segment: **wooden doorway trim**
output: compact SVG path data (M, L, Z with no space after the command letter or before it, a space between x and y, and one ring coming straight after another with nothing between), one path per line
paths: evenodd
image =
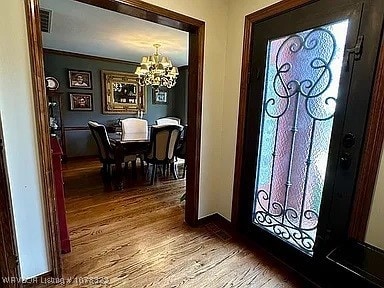
M187 139L188 153L187 158L188 172L186 178L186 192L185 221L192 226L198 225L199 184L200 170L200 153L203 79L205 27L205 22L153 5L139 0L76 0L76 1L113 11L188 32L189 32L189 66L188 93L188 132ZM48 123L48 114L46 102L42 43L39 18L39 0L25 0L26 16L28 30L32 76L33 93L37 131L39 146L41 177L43 182L44 204L48 228L49 248L51 256L51 264L53 268L53 275L57 277L61 276L61 267L60 254L55 207L55 198L52 177L52 167L50 151Z
M349 229L349 236L358 240L364 241L371 203L377 175L384 138L384 71L384 41L383 39L380 50L380 56L378 59L375 78L375 84L372 96L366 133L362 157L360 164ZM248 15L245 18L243 45L243 52L240 93L236 153L232 208L232 224L235 229L241 226L239 212L240 214L240 204L244 196L241 190L241 184L243 165L243 153L246 113L247 98L248 90L251 52L252 48L251 43L252 28L253 24L290 11L315 2L320 0L285 0Z
M25 0L25 6L30 55L30 60L32 79L32 88L36 125L36 129L39 158L40 176L42 185L44 214L47 225L47 231L48 247L53 277L61 277L62 268L59 245L59 238L57 217L56 213L55 192L53 180L52 158L51 153L48 116L48 109L47 100L45 92L45 78L43 62L42 37L40 26L39 5L39 0Z

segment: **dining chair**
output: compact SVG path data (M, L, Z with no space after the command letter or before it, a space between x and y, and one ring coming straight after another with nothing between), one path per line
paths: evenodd
M164 117L156 120L155 123L157 125L180 125L181 121L181 119L176 117Z
M122 120L121 119L122 131L122 140L143 140L148 139L148 121L143 119L133 118L127 118Z
M114 153L114 148L115 150L114 144L110 142L105 126L94 121L89 121L88 124L90 130L97 145L98 149L99 157L100 161L103 165L102 171L104 175L111 175L111 164L115 164ZM136 161L136 155L124 155L124 162L127 163L131 161Z
M175 163L174 159L176 146L179 140L180 134L184 126L178 125L153 125L151 132L151 142L149 152L145 155L145 159L147 163L152 165L151 185L153 185L155 180L156 173L158 165L171 165L171 170L175 179L178 179L175 168Z
M186 177L185 176L187 166L186 162L187 148L187 126L184 126L180 136L180 138L176 148L175 153L176 158L184 159L183 170L182 178Z
M144 140L148 139L148 121L144 119L134 118L127 118L122 120L121 119L122 133L122 140ZM139 157L142 171L144 171L144 155L141 154L136 156Z

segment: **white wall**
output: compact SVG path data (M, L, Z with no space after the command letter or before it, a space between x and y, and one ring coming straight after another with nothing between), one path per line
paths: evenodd
M377 177L375 190L369 218L367 232L365 241L372 245L380 248L384 250L384 222L383 224L384 216L384 153L382 153L380 165L378 175Z
M29 60L24 8L23 0L0 1L0 33L1 37L0 46L0 111L3 124L5 148L7 160L7 166L9 175L16 229L16 234L22 277L28 278L51 270L47 261L47 244L43 217L41 187L39 176L37 145L31 88L31 78Z

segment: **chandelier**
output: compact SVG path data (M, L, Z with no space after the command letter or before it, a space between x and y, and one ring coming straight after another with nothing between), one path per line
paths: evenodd
M161 44L154 44L155 49L155 53L151 56L146 56L142 57L141 66L137 67L135 73L138 77L137 79L140 86L148 86L150 85L157 90L161 87L165 87L170 88L175 86L177 77L179 75L178 68L172 66L172 62L168 57L162 56L158 51Z

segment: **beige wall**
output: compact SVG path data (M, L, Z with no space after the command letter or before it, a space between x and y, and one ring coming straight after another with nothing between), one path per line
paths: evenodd
M232 200L234 164L237 129L237 118L239 94L243 34L244 19L245 15L279 1L275 0L238 0L234 1L210 0L144 0L148 2L202 20L206 22L205 59L203 101L201 173L199 217L205 216L218 211L225 218L230 219Z
M204 71L203 103L201 156L200 196L199 207L199 218L216 212L219 199L217 193L222 178L221 173L223 169L221 161L221 138L222 116L224 85L226 58L227 32L228 0L196 0L192 1L188 0L147 0L147 2L202 20L206 23Z
M47 245L43 212L40 177L39 173L36 131L33 108L31 79L24 8L23 0L0 1L0 33L1 37L0 46L0 112L3 124L5 149L11 190L17 243L22 277L27 278L50 271L47 256Z
M370 213L367 232L366 237L366 242L370 243L370 244L380 248L384 250L384 153L382 153L378 176L376 182L375 192Z
M220 172L222 180L219 184L218 190L220 195L218 195L218 211L229 220L231 216L231 211L233 187L235 157L237 134L237 123L239 99L240 87L240 81L244 28L244 22L245 16L253 12L280 1L277 0L238 0L236 1L230 1L229 8L229 13L227 27L227 38L228 40L226 57L227 61L226 68L222 121L223 132L221 141L222 145L222 152L221 163L222 171Z

